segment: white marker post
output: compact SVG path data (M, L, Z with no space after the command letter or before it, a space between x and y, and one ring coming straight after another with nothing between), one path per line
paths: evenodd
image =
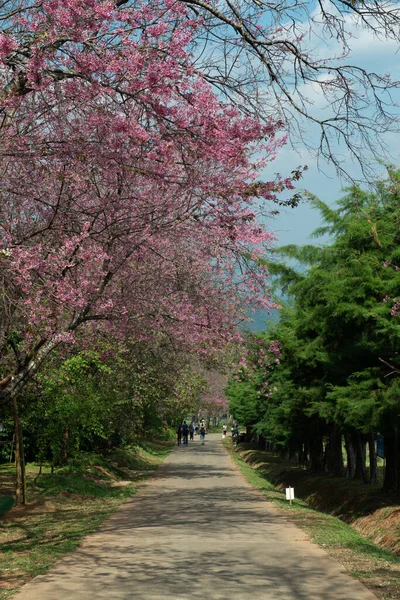
M293 489L290 485L289 487L285 489L286 493L286 500L290 500L290 505L292 505L292 501L294 500L294 487Z

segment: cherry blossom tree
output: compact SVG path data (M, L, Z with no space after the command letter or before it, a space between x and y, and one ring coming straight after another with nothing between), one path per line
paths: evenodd
M274 238L256 222L257 207L293 185L290 178L261 182L257 173L271 161L286 138L276 136L280 125L241 114L237 107L221 102L204 78L194 72L187 47L197 24L189 20L182 4L173 4L161 24L164 5L148 6L119 13L114 4L73 0L69 3L50 1L23 11L16 8L9 21L17 33L1 37L3 117L0 131L1 143L0 272L4 286L2 295L1 344L3 348L1 394L3 398L15 397L40 367L43 360L61 343L73 343L82 325L94 332L106 327L139 339L162 332L184 347L207 355L235 336L234 326L241 317L243 301L270 307L266 286L266 269L259 260ZM22 51L23 35L30 40L18 77L15 62Z
M203 369L200 364L197 368L203 376L206 383L204 391L200 399L199 410L199 416L205 419L209 427L211 418L214 425L218 424L221 418L228 413L228 400L224 391L228 384L228 375L222 369L222 364L219 370L215 368Z
M149 59L163 67L155 75L169 75L169 68L187 68L199 74L231 102L248 114L268 121L271 116L283 120L293 135L306 141L309 125L321 132L315 150L336 165L339 171L346 171L346 165L337 149L337 142L344 144L350 157L359 162L368 175L369 157L382 155L385 150L384 133L397 129L395 101L391 94L400 84L387 73L375 73L355 63L351 56L352 38L368 34L370 41L388 40L395 45L400 41L400 14L398 1L377 0L349 2L344 0L296 1L245 0L241 2L226 0L87 0L3 0L0 9L0 53L4 64L0 97L3 102L13 95L23 96L51 83L77 79L89 86L96 85L125 95L136 94L138 89L130 76L135 68L141 71ZM316 93L327 110L321 112L313 100Z

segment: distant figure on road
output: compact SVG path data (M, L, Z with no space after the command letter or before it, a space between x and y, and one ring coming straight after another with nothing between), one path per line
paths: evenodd
M177 442L178 446L180 446L182 442L182 424L179 424L177 431Z
M203 422L200 427L200 439L202 443L202 445L204 445L204 441L206 433L206 432Z
M189 427L189 431L190 441L193 441L194 437L194 432L195 430L192 422Z
M237 446L239 441L239 436L240 432L237 424L234 424L233 428L232 426L232 438L234 442L235 446Z
M227 427L224 423L222 431L222 438L225 439L227 434Z
M182 428L183 444L185 445L189 444L188 443L189 427L186 422L185 420L182 426Z

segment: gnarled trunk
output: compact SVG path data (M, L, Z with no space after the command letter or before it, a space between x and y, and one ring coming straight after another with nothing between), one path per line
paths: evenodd
M34 375L38 372L42 364L50 354L61 342L61 339L57 334L49 340L41 340L32 352L23 362L14 374L10 374L0 382L0 400L8 401L18 397L25 388Z

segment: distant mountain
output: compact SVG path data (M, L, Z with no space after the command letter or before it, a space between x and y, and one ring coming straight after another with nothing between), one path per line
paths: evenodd
M272 310L270 314L264 310L259 310L253 314L249 315L252 320L252 322L245 324L245 329L252 332L256 332L268 329L268 324L277 322L279 319L279 310Z

